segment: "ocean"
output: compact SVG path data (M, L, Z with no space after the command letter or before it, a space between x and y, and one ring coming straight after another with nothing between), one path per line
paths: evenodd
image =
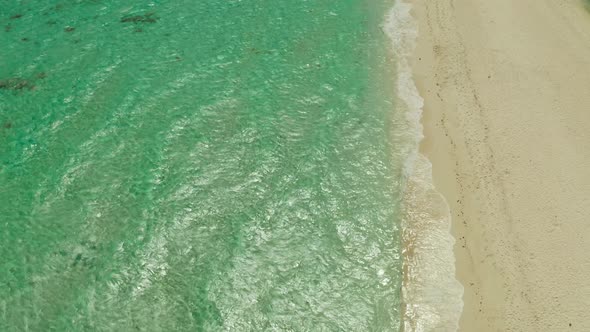
M400 73L385 24L387 13L394 4L392 0L298 1L255 0L145 1L82 0L57 2L2 0L0 6L0 258L0 331L397 331L401 329L403 265L402 226L404 189L408 180L408 164L417 149L416 116L408 116L395 92Z

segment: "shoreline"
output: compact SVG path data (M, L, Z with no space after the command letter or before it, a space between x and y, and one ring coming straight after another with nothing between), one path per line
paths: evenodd
M452 217L452 233L455 238L456 277L464 287L464 306L459 331L590 331L590 320L585 311L590 305L590 290L585 276L590 275L590 239L584 238L590 231L590 224L585 220L590 214L590 150L590 92L590 18L582 2L571 0L554 4L549 0L499 1L492 3L483 0L444 2L412 1L412 12L418 23L419 36L412 64L415 84L425 101L422 121L425 136L419 150L432 162L435 188L448 200Z
M423 111L424 100L420 95L415 84L411 64L418 33L417 20L411 15L412 5L404 1L398 1L390 10L386 19L384 28L391 41L392 49L396 64L396 78L395 83L396 103L402 112L398 113L397 122L405 127L403 141L408 143L407 158L403 167L406 181L404 186L402 226L402 252L403 270L402 293L402 331L456 331L463 304L462 299L463 288L455 278L455 261L452 249L455 241L450 232L451 220L449 207L444 197L434 188L431 163L419 150L420 143L423 139L423 127L420 121Z

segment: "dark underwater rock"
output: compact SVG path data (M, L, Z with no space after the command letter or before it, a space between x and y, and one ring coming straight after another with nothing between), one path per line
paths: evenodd
M152 13L147 13L143 15L123 16L120 20L121 23L135 23L133 24L142 23L156 23L159 18L154 15L156 14Z
M0 80L0 90L11 90L16 91L26 89L30 89L30 90L34 89L35 86L29 81L25 79L19 78L12 78L8 79Z

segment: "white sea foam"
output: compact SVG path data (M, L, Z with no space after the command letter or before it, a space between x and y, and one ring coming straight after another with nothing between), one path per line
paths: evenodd
M408 142L407 158L404 168L406 179L404 202L403 235L404 247L403 317L403 331L408 332L456 331L463 306L462 297L464 288L455 278L455 260L453 252L454 239L450 233L451 217L449 208L443 196L435 190L432 180L432 167L427 158L418 152L419 144L423 137L420 119L422 114L423 102L414 83L409 59L413 53L418 32L417 24L411 14L411 5L399 0L387 15L385 29L392 42L394 55L397 63L396 91L398 108L403 109L404 119L407 131L403 141Z

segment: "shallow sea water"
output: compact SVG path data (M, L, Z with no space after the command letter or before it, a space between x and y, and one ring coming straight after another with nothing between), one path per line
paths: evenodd
M405 144L392 91L394 72L388 40L381 26L392 1L272 1L268 0L138 1L4 1L0 1L0 259L0 331L392 331L399 330L401 274L400 224Z

